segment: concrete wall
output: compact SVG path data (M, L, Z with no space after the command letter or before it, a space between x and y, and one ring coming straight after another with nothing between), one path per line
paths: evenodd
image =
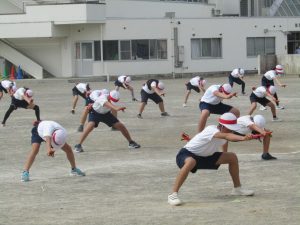
M284 66L284 68L285 74L298 75L300 75L300 55L298 54L290 54L288 55L282 54L278 55L277 56L277 60L278 64L280 64Z

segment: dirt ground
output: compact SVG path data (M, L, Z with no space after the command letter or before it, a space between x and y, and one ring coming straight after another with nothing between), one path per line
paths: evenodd
M70 167L63 151L57 151L55 157L51 158L46 155L46 149L44 143L30 171L31 181L26 183L20 181L21 174L27 155L31 148L30 141L32 123L35 119L34 111L21 109L13 112L7 122L7 126L0 128L1 151L0 156L0 225L30 225L65 225L69 224L84 225L104 224L109 225L197 225L201 224L232 225L299 224L300 218L300 173L300 130L300 85L298 76L287 76L280 79L289 87L279 88L278 93L281 102L287 109L276 112L283 122L272 123L270 109L263 111L256 110L255 114L263 114L267 120L267 127L273 131L270 152L279 159L275 161L261 161L262 144L256 140L240 143L230 143L229 150L237 153L240 164L240 175L243 186L256 191L254 197L233 197L229 195L232 185L227 166L223 165L218 171L201 170L189 176L180 191L180 198L186 203L178 207L172 207L167 202L167 196L171 191L174 180L179 170L176 165L175 156L184 143L180 139L180 134L184 131L192 135L196 133L199 114L198 102L201 95L192 92L186 109L182 107L185 90L184 83L189 79L164 80L166 88L165 109L172 115L167 118L160 118L158 107L150 101L146 107L142 120L137 118L139 102L132 102L129 91L121 90L121 101L128 109L117 116L125 124L134 140L143 146L137 150L129 150L127 142L120 132L111 130L106 125L102 124L92 132L83 145L85 153L75 153L77 166L87 173L87 177L69 177ZM75 116L70 113L72 95L71 90L75 82L65 79L53 79L49 80L17 80L17 86L26 85L34 91L35 102L40 106L42 120L56 120L68 130L68 142L73 146L77 143L80 135L77 131L80 115L83 108L83 99L79 100ZM240 96L224 102L239 108L242 116L247 114L250 105L249 96L252 86L260 85L260 75L245 77L247 96ZM0 103L0 112L1 120L9 106L10 98L5 94ZM113 82L90 82L92 89L113 88ZM227 82L227 77L207 78L207 86ZM140 90L143 80L132 81L136 96L140 98ZM206 124L216 124L218 116L212 115ZM235 85L234 89L240 93L240 86Z

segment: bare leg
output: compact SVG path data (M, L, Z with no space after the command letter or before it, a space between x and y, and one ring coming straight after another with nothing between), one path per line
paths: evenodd
M240 111L236 108L233 107L229 112L233 113L237 118L240 117Z
M175 182L173 186L172 192L178 192L180 188L188 176L189 172L195 167L196 163L196 161L191 157L189 157L185 159L185 163L184 165L180 170L176 178Z
M143 112L146 105L145 101L144 103L143 101L140 106L139 113L139 114L143 114L141 113Z
M188 99L191 92L190 90L187 90L184 101L184 104L186 104Z
M257 106L257 103L256 102L252 102L250 108L248 115L252 115L252 114L255 110Z
M122 135L128 140L128 142L132 141L131 137L127 129L121 122L118 122L114 124L113 127L118 130L121 131Z
M111 112L112 115L116 118L117 118L117 111L112 109Z
M273 118L276 118L276 110L275 105L271 102L270 102L266 105L268 106L272 109L271 110Z
M39 151L40 145L39 143L33 143L32 145L32 149L29 154L27 158L26 162L24 166L24 171L29 171Z
M158 105L161 112L162 113L163 113L165 112L163 100L162 102L159 102Z
M128 89L131 93L132 99L133 101L135 99L134 92L134 91L133 87L129 86L128 85Z
M241 185L239 175L239 168L238 159L235 153L230 152L226 152L222 154L216 164L220 165L221 164L229 164L229 172L231 176L234 186L235 187L240 187Z
M65 144L61 149L65 152L68 159L70 163L72 169L75 168L76 168L75 158L72 150L69 144L65 143Z
M271 139L269 134L268 134L264 136L263 141L263 153L268 153L269 152L270 140Z
M198 125L198 132L200 132L205 128L206 122L209 116L210 116L210 112L206 109L205 109L201 111L200 117Z
M80 137L79 145L80 144L82 144L91 131L94 129L95 123L93 121L89 121L91 122L88 122L87 126L85 127L83 132L81 136Z

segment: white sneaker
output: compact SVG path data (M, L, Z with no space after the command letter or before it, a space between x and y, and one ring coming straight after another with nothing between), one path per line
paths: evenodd
M187 107L187 105L185 103L181 106L186 107Z
M254 191L250 190L244 189L241 187L236 187L238 188L233 188L233 189L231 193L231 195L236 196L252 196L254 195Z
M260 106L259 110L264 111L262 110L267 110L267 108L263 106Z
M168 196L168 203L173 206L177 206L182 204L182 202L178 197L178 196L177 192L175 192L169 195Z
M283 106L276 106L277 111L278 110L282 110L286 108Z
M271 120L274 122L281 122L283 120L278 118L278 117L274 118Z

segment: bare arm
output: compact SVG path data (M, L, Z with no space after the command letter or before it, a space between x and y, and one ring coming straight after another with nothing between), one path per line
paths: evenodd
M274 102L279 102L279 100L277 100L274 96L267 92L266 95L271 98Z
M265 136L266 135L266 131L263 129L262 129L254 124L251 125L247 127L251 128L249 129L256 131Z
M23 99L29 104L31 104L33 101L33 99L28 97L25 95L23 95Z
M108 101L104 103L104 106L111 109L112 110L118 111L127 109L124 107L119 107L114 105Z
M216 91L212 93L214 94L214 95L221 98L226 99L230 99L234 96L236 96L236 93L232 93L228 95L225 94L219 91Z
M152 87L155 93L159 95L159 96L163 96L166 94L161 90L160 90L156 87Z
M243 136L238 135L231 133L223 133L219 132L214 135L215 138L224 139L228 141L236 142L250 140L252 139L251 134L250 134Z
M222 147L223 152L227 152L228 150L228 140Z
M45 137L46 141L45 139L46 143L47 155L53 157L54 157L54 154L55 152L51 146L51 137L50 136L47 136Z
M278 78L276 77L274 77L274 79L278 85L282 87L286 87L287 85L286 84L282 84Z

